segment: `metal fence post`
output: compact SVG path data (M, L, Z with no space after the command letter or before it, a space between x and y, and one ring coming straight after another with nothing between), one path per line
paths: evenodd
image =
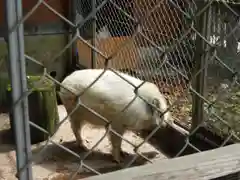
M69 51L70 63L66 66L68 66L68 72L72 72L77 67L78 63L78 51L77 40L76 40L69 49ZM76 0L71 0L73 1L69 1L69 18L75 25L77 21L77 4ZM68 36L68 42L72 41L77 31L79 31L76 27L76 29L69 27L69 31L71 32Z
M96 35L96 13L93 19L92 26L92 37L91 44L95 47L96 45L96 41L95 43L96 39L95 41ZM93 48L92 50L91 48L91 65L93 69L96 67L96 53ZM95 12L96 11L96 7L97 3L96 5L96 0L91 0L92 4L91 2L92 10L92 12Z
M210 50L209 46L205 40L199 35L197 35L196 40L196 52L194 58L195 63L193 83L193 89L199 94L193 93L193 94L192 100L193 98L192 111L192 124L191 128L194 129L204 120L204 101L203 99L199 97L199 95L204 97L205 95L205 91L207 72L207 66L210 55ZM197 31L206 39L209 41L210 40L211 26L211 5L202 13L197 18L195 23ZM206 5L207 1L198 1L198 10L202 10L205 5ZM204 52L207 50L208 48L208 52Z
M16 24L22 17L22 0L6 0L5 3L6 7L6 11L8 31L8 38L9 64L11 83L12 91L11 89L12 100L12 104L16 103L16 102L27 90L26 72L25 67L24 47L23 24L21 24L16 28L12 29ZM15 132L16 149L18 177L21 180L32 180L32 168L30 164L26 165L31 157L30 131L29 124L28 101L26 96L21 102L12 107L13 121Z

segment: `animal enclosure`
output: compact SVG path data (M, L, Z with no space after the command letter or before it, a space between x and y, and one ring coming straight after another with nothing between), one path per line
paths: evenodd
M3 73L11 83L12 91L12 106L10 110L13 115L13 123L16 140L16 167L13 171L20 180L41 178L34 173L36 164L44 164L36 160L44 154L58 154L58 158L47 162L41 168L46 169L64 156L72 160L69 167L62 166L53 171L57 177L42 177L48 179L80 179L94 175L98 178L105 177L111 179L112 175L100 175L112 170L130 168L126 173L132 172L137 173L131 166L152 163L150 165L140 167L142 171L151 174L151 168L154 169L154 165L162 167L161 172L171 167L171 162L179 162L179 157L195 165L186 162L186 169L195 167L197 163L204 164L203 159L209 163L211 158L215 159L224 158L224 153L231 152L231 158L239 159L239 154L231 148L239 149L238 145L225 146L239 142L240 134L240 89L239 78L240 62L239 58L240 48L239 44L240 34L239 20L240 12L240 5L237 1L217 0L208 1L192 0L76 0L67 1L63 0L34 0L30 1L6 0L0 7L4 7L5 15L0 18L0 32L5 45L4 49L0 46L5 58L0 59L0 84ZM174 124L167 122L168 127L156 126L149 130L136 132L127 136L116 134L123 140L122 147L127 153L125 161L119 165L111 162L108 157L110 151L104 152L109 145L104 143L109 133L116 133L111 127L112 119L108 119L98 112L81 102L84 93L88 93L94 84L98 83L107 71L113 74L126 84L130 84L137 98L143 98L137 92L144 84L135 85L122 76L122 72L139 79L143 82L147 81L155 84L167 100L168 106L166 112L144 101L146 106L150 106L161 112L160 118L170 111L174 120ZM66 112L63 106L59 107L59 112L61 119L53 133L48 131L29 120L27 99L34 89L27 87L26 78L30 74L41 76L55 83L58 88L65 88L80 99L71 112ZM63 142L70 137L74 137L72 133L62 135L58 132L69 132L70 127L65 125L79 107L83 108L100 121L106 121L106 130L99 132L92 127L87 127L85 135L88 150L81 152L75 150L72 142ZM73 92L67 87L63 87L62 81L64 77L79 69L102 69L102 73L79 95ZM191 174L192 179L200 179L206 177L217 178L239 172L240 168L238 164L231 165L232 170L226 171L227 164L219 162L222 173L211 173L208 168ZM40 131L49 136L47 140L31 147L29 132L29 126L35 127L36 131ZM40 40L30 44L26 37L32 33L33 38L44 37L50 41ZM63 47L59 46L60 40L49 38L49 34L61 34L62 42L66 42ZM94 154L103 154L104 163L93 158ZM26 49L37 46L36 56L30 54ZM145 154L154 148L158 155L154 157ZM202 151L217 148L221 148L213 152L202 153ZM152 178L163 178L167 179L167 175L163 175L157 170L161 176ZM106 171L102 170L105 165L110 169ZM125 179L133 179L138 177L129 176ZM116 112L115 117L125 111ZM4 176L0 166L0 177ZM181 157L193 153L197 155ZM172 160L160 160L164 157ZM142 180L146 177L140 173ZM94 140L88 141L94 135ZM179 177L185 178L179 173Z

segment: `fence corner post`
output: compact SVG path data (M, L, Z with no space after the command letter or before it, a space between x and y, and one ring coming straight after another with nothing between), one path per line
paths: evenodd
M198 127L200 123L204 122L204 100L200 97L205 97L205 91L207 72L207 66L211 52L209 46L205 40L204 41L203 37L209 41L210 41L211 25L212 22L211 17L211 11L212 5L208 5L208 6L203 13L202 11L195 20L195 25L196 29L201 35L201 36L197 34L196 37L196 51L194 57L194 61L195 65L193 73L192 86L193 90L197 92L192 94L192 101L192 121L191 130L193 130ZM206 1L197 0L198 9L198 13L199 12L205 7L208 2Z

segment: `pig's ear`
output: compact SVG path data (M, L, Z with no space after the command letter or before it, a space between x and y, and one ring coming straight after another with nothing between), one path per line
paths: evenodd
M160 113L157 109L161 108L160 107L160 101L159 100L155 98L154 100L153 98L152 104L155 106L157 107L155 107L151 106L152 111L152 115L153 121L156 121L154 122L157 126L158 125L160 124L159 120L160 122L160 116L159 115Z

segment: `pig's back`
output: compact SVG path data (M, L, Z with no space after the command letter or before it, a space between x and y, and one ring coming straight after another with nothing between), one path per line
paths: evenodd
M132 118L131 122L126 123L131 123L135 122L139 118L145 119L149 118L148 110L145 102L139 98L135 95L133 86L111 71L107 70L88 90L86 90L80 98L81 102L102 115L108 110L108 114L114 114L120 112L125 109L122 119L123 118L127 119ZM81 94L90 84L94 82L99 75L104 71L100 69L92 69L90 70L82 70L76 71L67 77L62 83L70 89L76 94ZM126 79L136 86L138 86L143 82L140 80L122 73L119 74ZM63 88L61 91L65 91ZM129 107L129 103L131 103Z

